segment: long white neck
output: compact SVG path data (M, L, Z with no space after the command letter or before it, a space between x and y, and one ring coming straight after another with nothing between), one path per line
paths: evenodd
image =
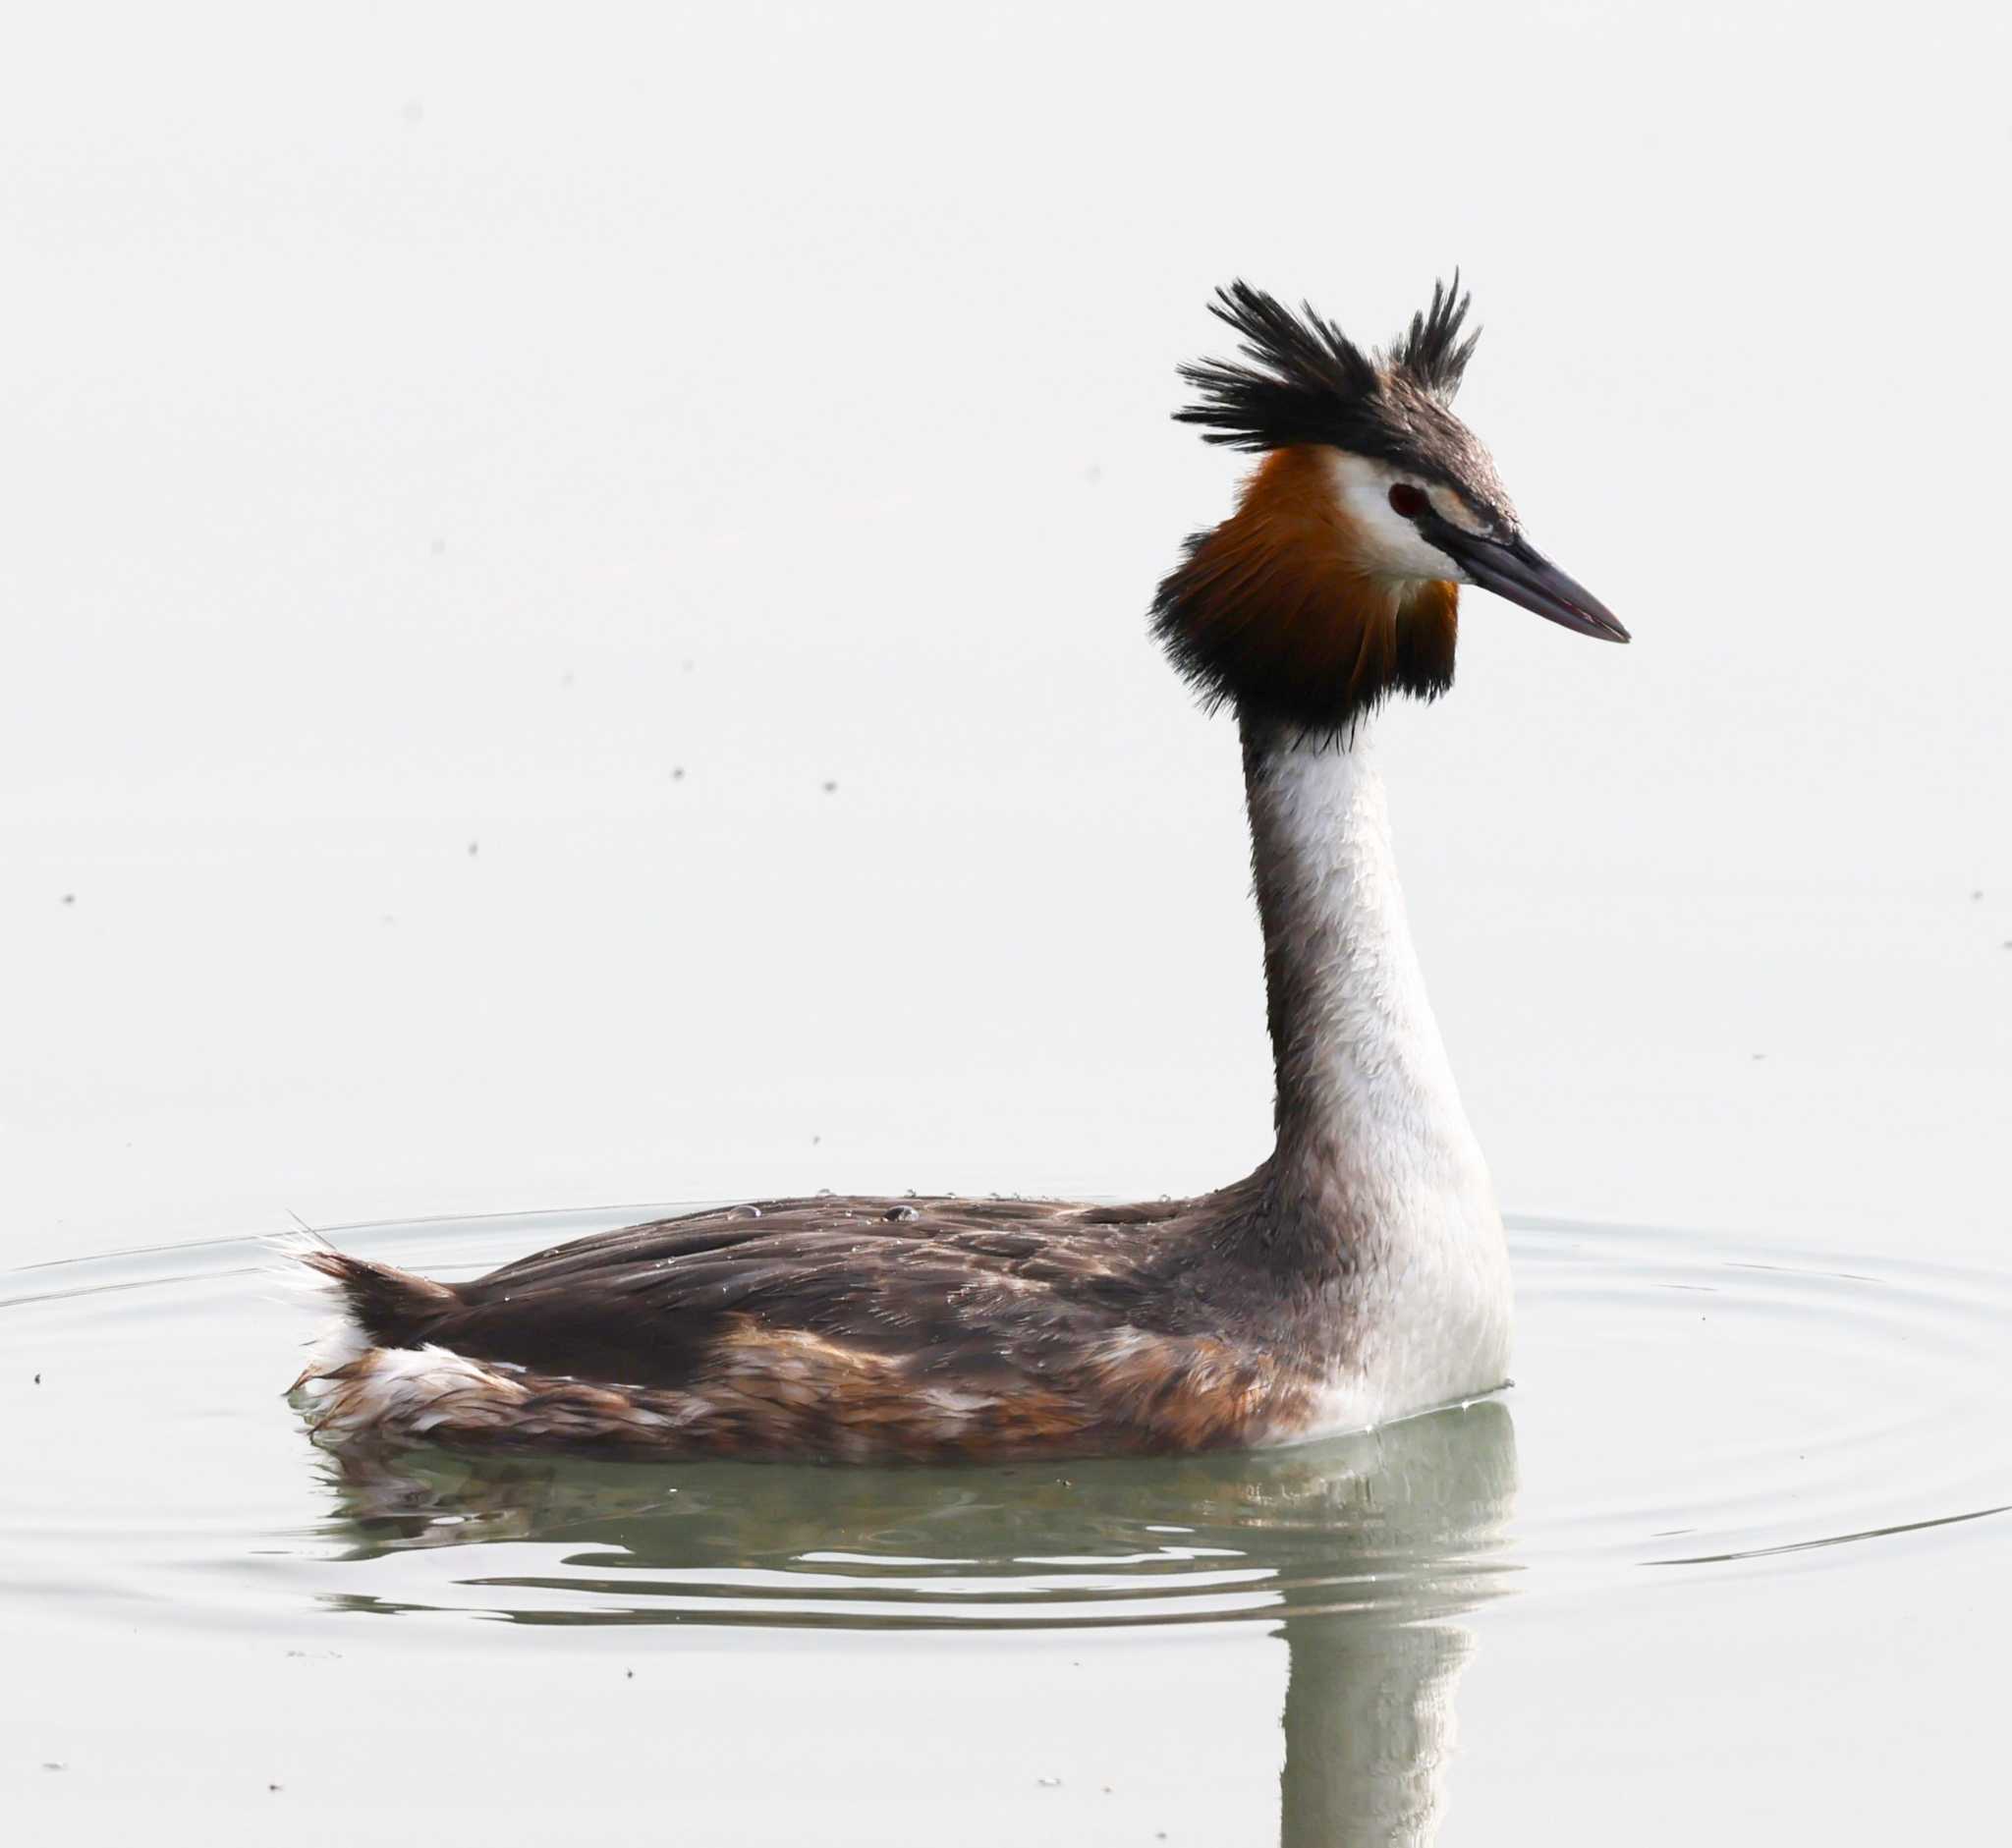
M1268 1018L1274 1052L1277 1147L1268 1168L1268 1262L1308 1282L1336 1285L1352 1324L1347 1349L1361 1365L1387 1374L1393 1360L1378 1330L1429 1348L1390 1390L1454 1397L1499 1383L1506 1364L1509 1285L1501 1229L1484 1164L1458 1095L1412 943L1394 862L1382 783L1364 723L1348 743L1314 742L1247 717L1242 731L1255 879L1264 938Z

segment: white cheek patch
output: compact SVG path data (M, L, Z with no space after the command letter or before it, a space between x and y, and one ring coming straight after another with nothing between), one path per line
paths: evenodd
M1363 535L1371 568L1396 579L1471 582L1457 562L1422 537L1413 523L1390 507L1388 496L1391 485L1408 478L1385 464L1338 450L1328 451L1328 464L1336 494L1346 515ZM1434 510L1465 531L1481 530L1463 498L1439 486L1427 490Z

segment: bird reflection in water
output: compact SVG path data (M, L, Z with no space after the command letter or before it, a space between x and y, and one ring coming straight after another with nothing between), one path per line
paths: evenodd
M326 1453L337 1509L329 1531L358 1561L408 1549L509 1542L510 1572L442 1583L456 1606L528 1624L713 1623L873 1630L1099 1628L1251 1620L1276 1623L1289 1651L1279 1834L1283 1844L1427 1843L1436 1835L1454 1734L1452 1693L1475 1642L1459 1616L1514 1583L1503 1533L1517 1488L1513 1422L1502 1401L1485 1400L1353 1436L1282 1450L1031 1467L875 1470L702 1463L661 1466L345 1448ZM346 1608L390 1611L427 1607L412 1598L344 1597ZM522 1571L525 1544L547 1549L532 1571Z

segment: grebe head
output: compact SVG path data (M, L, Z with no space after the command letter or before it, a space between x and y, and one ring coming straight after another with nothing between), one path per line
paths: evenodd
M1449 410L1479 335L1464 331L1470 306L1455 274L1385 354L1368 354L1307 306L1299 314L1242 281L1220 291L1211 310L1242 337L1241 359L1182 367L1198 401L1175 414L1214 443L1266 454L1230 520L1192 540L1184 563L1161 584L1153 624L1180 669L1215 703L1233 699L1243 710L1315 733L1340 734L1393 691L1432 698L1452 684L1459 584L1480 586L1581 634L1625 643L1629 634L1603 604L1531 546L1484 446Z

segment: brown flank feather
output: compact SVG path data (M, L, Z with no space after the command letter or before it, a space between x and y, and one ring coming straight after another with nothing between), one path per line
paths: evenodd
M307 1261L339 1285L368 1345L310 1363L303 1378L310 1424L326 1441L436 1442L478 1448L563 1448L669 1458L702 1455L909 1461L1187 1451L1257 1441L1302 1428L1338 1355L1312 1306L1282 1308L1270 1280L1239 1260L1218 1260L1199 1234L1204 1224L1227 1234L1263 1204L1255 1180L1199 1200L1110 1207L1049 1202L829 1199L770 1202L686 1215L539 1252L472 1282L444 1285L334 1252L311 1254Z

